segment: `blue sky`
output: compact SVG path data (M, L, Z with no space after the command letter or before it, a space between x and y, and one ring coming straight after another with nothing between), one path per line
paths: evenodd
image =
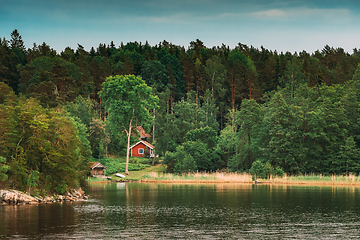
M199 39L208 47L219 46L223 43L233 48L239 42L259 48L261 45L270 50L297 52L304 50L311 53L322 48L327 44L336 48L341 47L351 54L354 48L360 48L360 0L325 1L319 0L224 0L183 0L179 1L167 0L62 0L55 1L47 0L0 0L0 37L10 38L10 33L16 28L22 36L27 48L32 47L33 43L41 44L45 42L60 53L67 46L76 49L78 43L84 46L87 51L92 47L96 48L101 43L109 44L112 40L117 47L122 42L136 41L143 43L147 40L152 46L164 40L187 48L190 42Z

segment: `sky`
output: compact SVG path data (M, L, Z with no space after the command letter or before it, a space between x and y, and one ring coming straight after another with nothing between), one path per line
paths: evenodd
M340 47L351 54L354 48L360 49L360 0L250 0L100 0L0 0L0 37L10 39L10 35L14 28L18 30L27 48L32 48L34 43L40 44L44 42L59 53L67 47L76 49L79 43L88 51L92 47L97 48L100 43L110 44L112 40L117 48L122 43L138 41L143 43L147 41L153 46L164 40L188 48L191 42L200 39L207 48L224 44L232 48L241 43L258 48L263 47L273 51L284 52L300 52L304 50L310 53L320 50L326 45L336 48Z

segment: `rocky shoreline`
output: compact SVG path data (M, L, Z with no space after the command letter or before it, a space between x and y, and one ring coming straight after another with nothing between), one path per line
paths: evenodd
M51 203L69 201L86 201L89 197L83 193L85 192L80 188L78 190L74 189L70 191L68 191L63 195L56 195L43 197L33 197L22 192L17 190L0 190L0 205L19 204L32 204L47 203Z

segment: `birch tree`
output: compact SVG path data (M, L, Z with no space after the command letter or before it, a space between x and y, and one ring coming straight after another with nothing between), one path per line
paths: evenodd
M126 170L125 174L129 174L128 169L130 140L132 129L138 125L140 125L146 128L153 121L153 117L150 113L150 110L157 108L158 101L158 97L153 95L151 87L147 86L144 80L138 76L130 75L120 76L109 76L102 85L102 89L99 93L100 98L101 98L106 110L109 114L107 120L112 130L118 133L125 130L127 137Z

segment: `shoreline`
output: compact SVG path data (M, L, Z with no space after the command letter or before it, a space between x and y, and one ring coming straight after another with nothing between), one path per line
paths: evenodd
M319 186L317 187L326 186L352 187L360 187L360 182L340 182L342 181L337 182L317 181L270 181L266 180L254 181L232 181L210 180L155 180L151 179L131 180L122 180L100 181L88 182L89 185L94 184L103 184L119 182L130 182L147 183L170 184L242 184L265 185L283 185L296 186L294 185L303 186Z
M15 205L38 204L44 204L60 202L84 201L88 201L88 197L80 187L78 190L74 189L71 190L62 195L56 195L41 197L34 197L27 194L18 190L12 189L0 189L0 205Z
M246 172L240 173L217 171L219 172L200 172L177 174L154 171L131 171L129 176L125 178L119 178L114 175L116 174L111 175L112 179L107 181L99 178L98 179L94 178L87 182L89 184L119 182L159 183L170 184L172 183L179 184L250 184L283 185L315 186L345 186L360 187L360 177L353 174L350 174L346 176L340 175L331 175L313 174L297 175L293 176L284 174L282 177L275 176L271 176L267 179L255 178L255 182L252 175Z

